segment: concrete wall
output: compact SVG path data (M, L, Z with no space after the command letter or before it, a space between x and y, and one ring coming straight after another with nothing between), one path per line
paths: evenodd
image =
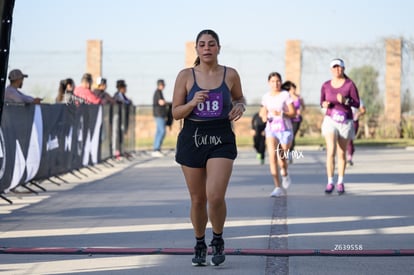
M296 90L300 95L301 89L301 75L302 59L301 40L289 40L286 42L285 57L285 77L283 81L289 80L296 84L297 88Z
M400 137L401 129L401 84L402 62L402 55L401 51L402 47L402 43L401 39L390 39L386 41L386 62L385 89L384 120L381 127L383 129L383 135L396 138Z
M102 76L102 57L103 53L102 46L102 40L88 40L87 43L86 65L86 72L92 74L93 80L95 85L97 77Z
M185 46L185 66L186 68L193 67L194 61L196 60L197 56L196 49L195 51L195 46L196 46L194 41L189 41L191 42L187 42Z

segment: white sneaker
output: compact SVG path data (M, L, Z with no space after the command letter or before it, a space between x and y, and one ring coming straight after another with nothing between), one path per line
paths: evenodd
M281 188L277 187L276 186L270 195L272 197L276 197L283 196L284 194L283 190Z
M282 185L285 190L288 189L291 184L291 180L289 175L285 175L287 176L282 176Z
M151 154L152 157L164 157L164 155L159 151L153 151Z

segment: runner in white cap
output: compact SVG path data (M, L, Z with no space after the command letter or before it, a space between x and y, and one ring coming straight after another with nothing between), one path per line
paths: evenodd
M326 164L326 168L328 180L325 191L329 195L335 188L333 181L335 164L335 154L337 154L338 160L338 178L336 187L339 195L345 193L344 181L344 177L346 165L346 149L349 141L354 138L353 116L351 107L359 107L360 103L358 91L356 85L345 74L345 65L343 60L339 59L333 59L330 64L332 79L327 81L322 85L321 92L320 103L322 108L326 109L325 116L322 125L322 133L325 137L327 157Z

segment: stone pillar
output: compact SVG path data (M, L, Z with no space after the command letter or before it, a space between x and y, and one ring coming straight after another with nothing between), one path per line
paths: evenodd
M289 40L286 42L285 57L285 76L283 81L289 80L295 83L297 87L297 94L301 92L301 55L301 40Z
M102 76L102 40L88 40L87 43L87 49L86 60L87 58L86 67L86 72L92 74L93 79L95 85L97 77Z
M197 56L197 54L195 48L195 42L191 41L192 42L187 42L185 47L185 66L186 68L193 67L194 61L196 60Z
M388 39L386 42L386 61L385 84L385 97L384 120L384 125L383 132L387 138L388 137L399 138L401 133L401 84L402 62L402 55L401 51L402 47L402 43L401 39Z

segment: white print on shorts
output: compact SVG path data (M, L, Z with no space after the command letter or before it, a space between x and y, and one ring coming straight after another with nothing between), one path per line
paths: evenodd
M304 158L303 153L302 151L290 150L289 148L288 150L283 152L283 149L280 148L280 143L279 143L276 150L278 158L285 159L289 159L289 155L290 155L292 159L297 159Z
M195 145L197 148L202 145L215 145L222 144L221 137L219 136L200 135L198 133L198 127L195 131L195 133L193 136Z

